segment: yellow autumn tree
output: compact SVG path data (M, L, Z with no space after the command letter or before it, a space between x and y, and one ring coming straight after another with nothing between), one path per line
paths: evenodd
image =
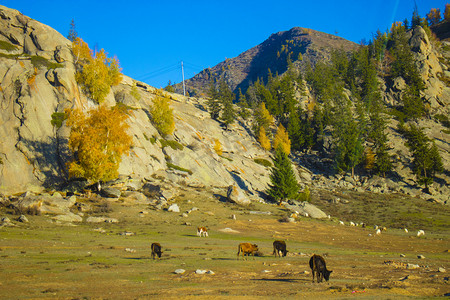
M272 149L271 148L271 144L270 140L267 136L264 127L260 127L259 133L258 136L258 141L263 149L268 150Z
M369 147L364 150L365 165L365 169L369 170L369 171L373 170L373 169L375 165L376 156L372 149Z
M120 83L122 79L121 70L117 58L108 58L104 48L94 55L85 42L80 38L76 38L72 45L72 49L77 67L76 77L76 81L84 86L89 93L92 99L93 99L99 103L103 102L109 92L112 85L116 85Z
M427 19L430 25L434 25L440 22L441 16L440 9L432 8L428 14L426 15L426 19Z
M222 145L218 139L215 139L214 148L215 152L219 155L222 155L223 153L223 149Z
M290 154L291 146L291 142L288 136L287 132L282 124L280 124L277 129L276 135L275 135L273 143L273 147L277 150L280 145L283 152L284 152L288 155Z
M69 147L74 155L74 159L67 164L69 173L69 177L77 177L84 178L94 183L98 183L98 189L101 190L100 181L108 181L118 177L118 170L122 154L128 154L132 141L132 137L126 133L129 126L126 122L128 115L125 109L121 107L108 108L100 106L90 111L86 114L79 109L71 110L66 110L67 117L67 125L71 127L69 139Z
M267 133L267 131L274 121L273 117L267 109L264 102L261 102L255 110L255 122L256 122L255 126L257 130L256 132L259 132L259 128L263 126Z
M81 38L77 37L72 43L72 49L74 57L74 62L77 64L81 64L83 65L90 62L91 61L93 56L91 51L87 44Z
M173 109L170 108L170 99L166 96L162 90L157 90L155 94L152 105L150 107L150 111L152 122L155 126L160 134L164 136L172 134L175 128L175 125L173 113Z

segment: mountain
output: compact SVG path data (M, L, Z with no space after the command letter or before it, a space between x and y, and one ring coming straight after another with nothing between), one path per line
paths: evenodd
M0 194L9 195L31 191L40 192L67 188L67 173L66 164L73 156L68 147L69 128L64 121L58 126L57 118L68 108L77 108L87 111L98 106L75 80L76 69L71 42L55 30L12 9L0 5ZM175 132L167 138L161 136L151 121L150 108L156 95L155 88L124 75L122 81L113 87L102 104L110 107L120 104L129 108L132 113L129 122L133 145L129 155L123 156L116 185L123 191L139 191L151 185L164 187L166 200L186 188L224 188L236 184L252 200L259 201L269 182L271 153L262 149L253 134L251 121L238 118L235 123L227 127L212 119L207 109L207 100L200 97L187 97L174 93L167 93L175 116ZM257 78L266 76L269 68L273 74L286 71L289 56L298 69L309 63L313 66L320 58L328 58L333 49L354 50L356 44L334 36L307 29L295 28L289 31L274 34L263 43L192 78L188 84L197 87L192 93L203 94L210 77L224 76L233 89L246 86ZM291 158L295 162L297 177L303 186L330 191L349 189L359 192L400 193L450 203L449 174L444 172L437 177L432 196L423 192L412 171L412 156L397 128L397 120L389 119L388 130L390 153L394 159L395 177L387 178L365 175L350 176L332 173L331 159L318 152L294 153ZM414 51L415 61L426 86L423 97L432 115L449 115L450 99L449 74L450 48L448 42L443 42L442 51L438 52L422 28L409 32L409 42ZM436 144L446 170L450 169L450 147L448 131L436 118L426 117L416 122ZM398 77L382 82L383 100L388 105L398 103L401 91L406 88L405 81ZM214 148L217 140L222 146L223 152L220 156Z
M273 75L277 73L282 74L287 70L288 64L288 55L292 62L296 64L298 68L302 69L308 64L314 66L316 62L322 59L329 59L331 51L339 49L346 51L351 51L356 49L358 45L352 42L336 36L306 28L294 27L288 31L284 31L273 34L266 40L262 43L244 52L238 56L224 61L211 68L205 69L193 77L185 81L186 88L190 95L197 96L203 96L206 94L209 81L212 79L224 78L231 89L236 93L240 87L244 93L251 82L255 82L258 78L267 79L269 68ZM175 89L178 93L182 93L182 84L176 84Z

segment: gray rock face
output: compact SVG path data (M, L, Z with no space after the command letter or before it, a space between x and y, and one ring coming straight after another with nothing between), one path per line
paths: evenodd
M249 205L251 202L242 190L236 185L232 185L228 187L227 193L227 197L228 201L241 205Z
M308 216L308 217L321 219L322 218L328 218L328 215L314 205L309 203L310 202L303 201L303 202L293 205L292 205L285 203L284 206L290 210L304 216Z

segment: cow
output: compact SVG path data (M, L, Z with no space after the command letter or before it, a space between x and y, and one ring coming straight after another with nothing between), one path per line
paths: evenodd
M197 230L197 236L202 237L202 236L207 237L208 237L208 233L206 228L204 227L198 227Z
M312 271L312 275L313 277L312 282L314 282L314 277L316 272L317 276L317 281L318 283L322 282L322 281L324 277L327 282L329 279L330 275L332 271L327 270L325 261L323 257L314 254L310 259L309 264Z
M251 254L254 256L255 256L255 252L259 251L258 250L258 246L256 244L244 243L240 243L238 247L237 259L239 259L239 254L242 252L243 259L245 259L245 255L247 255L247 256Z
M278 257L281 257L281 253L284 258L286 256L288 251L286 249L286 243L283 241L277 240L273 242L273 253L275 256L276 257L278 253Z
M162 249L160 244L158 243L152 243L151 245L151 249L152 253L151 254L153 259L155 259L155 256L158 256L158 258L161 258L161 254L164 253L160 250Z

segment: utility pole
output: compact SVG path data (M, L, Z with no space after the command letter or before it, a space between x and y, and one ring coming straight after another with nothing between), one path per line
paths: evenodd
M185 84L184 75L184 70L183 61L181 61L182 72L183 88L183 95L186 96Z

